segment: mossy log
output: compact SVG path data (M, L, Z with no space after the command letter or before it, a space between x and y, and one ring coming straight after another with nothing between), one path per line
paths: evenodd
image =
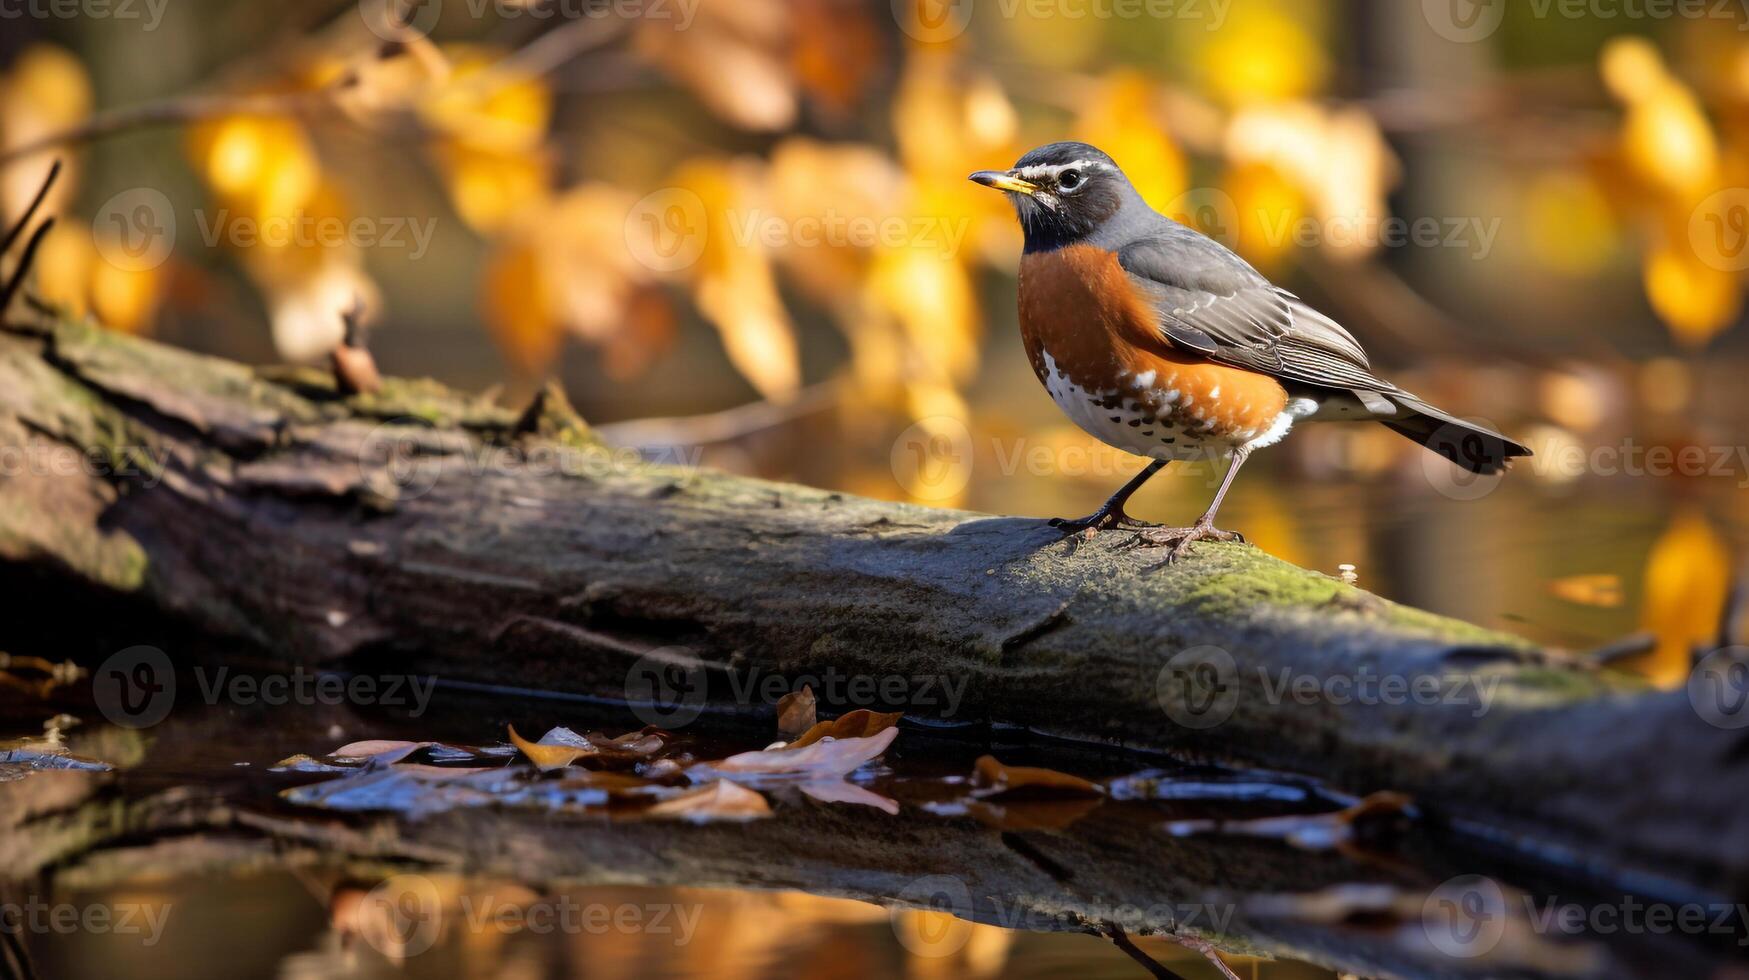
M1067 540L1040 521L926 509L710 472L631 462L600 445L554 390L520 413L425 382L389 380L378 394L343 398L319 371L262 371L71 323L0 336L0 446L16 453L0 486L0 560L31 571L27 611L47 615L73 595L83 616L104 600L159 612L282 662L424 672L448 681L670 702L661 706L761 711L804 676L820 680L824 714L877 702L921 720L998 725L1298 771L1352 792L1393 789L1412 794L1430 819L1481 832L1523 853L1621 872L1648 872L1738 896L1749 894L1749 812L1740 805L1749 758L1742 733L1706 723L1683 692L1655 692L1511 637L1401 606L1242 545L1201 544L1191 559L1168 568L1115 533Z

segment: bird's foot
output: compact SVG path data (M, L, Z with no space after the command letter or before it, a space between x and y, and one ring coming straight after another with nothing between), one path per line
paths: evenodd
M1140 546L1169 548L1164 564L1173 564L1189 554L1190 545L1199 541L1236 542L1245 543L1245 538L1241 534L1216 528L1211 522L1201 521L1189 528L1155 527L1142 530L1136 535L1136 544Z
M1107 506L1084 518L1078 519L1053 518L1049 522L1049 526L1063 531L1065 535L1071 535L1090 530L1097 531L1121 529L1143 529L1156 526L1127 516L1121 507L1111 507Z

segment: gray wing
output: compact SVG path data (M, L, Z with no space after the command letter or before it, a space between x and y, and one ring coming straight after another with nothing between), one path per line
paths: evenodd
M1396 386L1373 375L1363 348L1343 327L1270 282L1220 244L1186 229L1182 235L1161 235L1130 244L1119 251L1119 261L1135 286L1153 302L1163 335L1175 345L1218 361L1301 383L1360 392L1397 392Z

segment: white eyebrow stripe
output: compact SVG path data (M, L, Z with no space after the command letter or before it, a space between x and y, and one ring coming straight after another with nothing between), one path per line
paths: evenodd
M1040 164L1021 168L1016 171L1016 175L1024 179L1029 179L1046 176L1054 176L1070 169L1093 169L1106 167L1103 161L1093 160L1080 160L1063 164Z

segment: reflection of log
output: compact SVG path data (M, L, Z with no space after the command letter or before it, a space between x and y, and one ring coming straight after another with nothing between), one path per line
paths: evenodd
M1746 758L1739 735L1702 722L1682 693L1621 693L1620 684L1498 634L1405 608L1241 546L1204 545L1192 561L1157 572L1115 534L1069 543L1039 522L936 511L709 473L614 461L556 395L521 417L429 384L389 380L379 394L344 400L317 374L267 374L74 325L38 337L0 336L0 446L23 447L25 464L0 483L0 558L58 577L61 610L44 596L20 614L91 616L90 592L171 613L204 631L244 640L275 658L426 671L443 679L623 696L653 660L716 706L765 709L776 688L742 683L750 676L862 678L821 692L828 713L890 694L913 716L1012 724L1070 736L1210 754L1312 773L1349 790L1402 789L1435 816L1547 856L1583 846L1586 855L1739 894L1749 886L1749 813L1739 803ZM1432 684L1447 693L1427 704L1394 686L1353 690L1384 677L1389 685ZM152 459L146 479L113 473Z
M455 872L481 879L510 879L563 894L578 886L600 884L800 890L900 907L934 907L973 921L1032 931L1095 932L1114 924L1133 935L1175 935L1212 942L1226 951L1305 960L1353 975L1406 977L1559 976L1710 975L1720 957L1689 939L1640 935L1552 943L1547 937L1505 940L1473 959L1453 959L1436 945L1447 922L1423 912L1427 888L1456 869L1425 841L1404 844L1424 865L1411 870L1357 872L1355 863L1331 853L1297 853L1285 861L1281 844L1244 838L1172 839L1112 804L1097 808L1065 830L995 830L968 818L940 818L908 806L895 818L865 808L818 804L782 795L773 819L697 826L670 822L569 819L548 813L466 808L413 821L345 818L317 811L291 813L182 789L141 797L126 791L127 775L48 771L0 787L0 868L19 876L50 872L57 888L105 889L197 868L209 872L295 868L368 884L397 873ZM1301 896L1327 896L1354 885L1358 876L1402 896L1395 917L1372 911L1347 921L1284 913Z

